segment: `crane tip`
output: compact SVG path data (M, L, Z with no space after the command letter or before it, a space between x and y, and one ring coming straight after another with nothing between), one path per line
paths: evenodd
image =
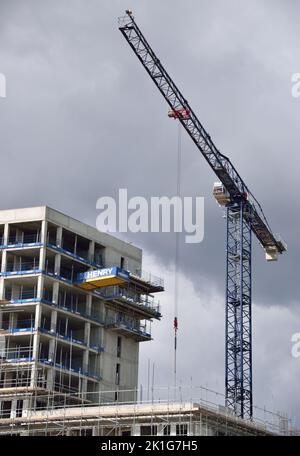
M125 11L127 15L132 16L133 13L132 10L128 9Z

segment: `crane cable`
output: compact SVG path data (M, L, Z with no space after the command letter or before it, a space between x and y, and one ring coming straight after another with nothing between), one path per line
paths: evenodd
M179 300L178 291L178 283L179 279L178 276L179 250L180 232L176 230L175 235L175 263L174 286L174 381L175 393L176 395L177 373L177 341L178 319L178 298ZM177 197L180 197L181 191L181 133L182 131L180 122L178 122L178 139L177 162ZM176 226L175 220L176 216L180 218L181 214L174 214L174 231ZM179 205L177 205L177 210L179 210Z

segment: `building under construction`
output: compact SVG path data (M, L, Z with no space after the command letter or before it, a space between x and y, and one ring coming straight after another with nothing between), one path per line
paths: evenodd
M117 401L119 390L127 391L122 400L134 401L138 378L139 342L151 340L151 320L161 318L159 304L154 298L154 293L163 290L162 280L142 273L142 250L47 207L37 207L24 209L0 211L0 249L1 261L0 284L0 403L1 419L26 417L31 409L47 410L50 406L88 404L97 402L100 390L111 391L105 395L105 401Z

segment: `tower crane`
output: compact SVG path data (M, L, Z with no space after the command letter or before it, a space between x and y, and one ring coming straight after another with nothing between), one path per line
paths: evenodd
M251 277L252 265L252 244L251 239L253 233L265 251L266 261L274 261L287 249L285 244L280 237L274 234L269 226L261 206L250 191L246 184L228 157L220 152L199 120L190 105L169 75L149 44L136 22L131 10L126 10L126 15L119 19L119 29L169 106L168 116L179 121L216 175L219 181L214 184L213 193L218 203L226 209L226 225L227 233L226 258L225 357L225 396L226 406L234 412L236 416L246 419L252 419L253 411L252 376L252 281Z

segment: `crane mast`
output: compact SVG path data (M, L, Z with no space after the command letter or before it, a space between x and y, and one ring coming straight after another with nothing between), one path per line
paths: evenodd
M242 418L251 419L253 411L252 382L252 330L251 305L252 299L251 282L251 238L253 232L266 252L267 260L276 260L278 255L286 250L285 243L272 233L262 209L229 159L219 151L187 101L167 72L142 33L137 24L131 11L127 9L126 16L119 19L119 29L168 104L170 109L168 114L170 118L178 119L218 178L220 183L215 184L214 194L219 204L225 206L227 217L226 303L225 314L226 318L225 339L225 380L226 406L233 410L236 415Z

